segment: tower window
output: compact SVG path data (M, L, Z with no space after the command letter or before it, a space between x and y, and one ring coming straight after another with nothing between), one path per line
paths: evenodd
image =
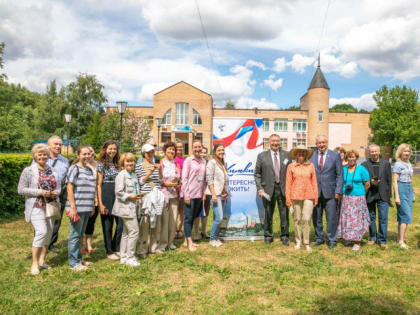
M323 111L318 111L318 121L321 122L323 121Z

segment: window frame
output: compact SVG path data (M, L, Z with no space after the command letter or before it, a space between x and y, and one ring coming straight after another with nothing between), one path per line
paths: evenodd
M202 126L203 124L201 116L198 111L193 108L192 111L192 125L197 126ZM198 123L195 122L196 119L200 122Z
M179 102L175 104L175 123L176 125L185 126L189 124L189 103L183 102Z

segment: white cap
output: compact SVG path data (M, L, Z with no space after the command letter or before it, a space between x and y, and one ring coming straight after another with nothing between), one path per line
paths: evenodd
M149 151L155 150L154 146L150 144L144 144L142 147L142 148L141 152L144 153L151 152Z

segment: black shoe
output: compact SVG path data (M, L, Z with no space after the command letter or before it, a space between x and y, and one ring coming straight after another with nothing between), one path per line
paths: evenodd
M32 259L32 253L31 253L25 258L28 259Z
M289 246L289 239L285 238L281 240L284 246Z
M325 241L320 240L316 240L314 244L315 246L319 246L325 243L323 242Z
M328 249L332 250L333 249L338 245L335 243L331 243L328 245Z
M267 244L271 244L273 242L273 238L264 238L264 243Z

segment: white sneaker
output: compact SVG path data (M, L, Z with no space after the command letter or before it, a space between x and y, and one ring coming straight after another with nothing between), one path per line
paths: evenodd
M129 266L137 267L141 265L140 264L135 258L130 258L132 259L127 259L125 264Z
M354 244L352 248L353 251L357 251L360 250L360 245L358 244Z
M218 246L220 246L224 245L223 244L219 239L215 241L220 245Z
M409 246L405 243L401 243L399 244L400 248L405 249L409 249Z
M121 258L120 260L120 264L126 264L127 260L126 262L126 258Z
M309 251L307 252L312 251L312 249L309 245L305 245L306 252L307 251Z
M169 247L170 250L174 250L177 249L176 245L172 244L170 244Z
M296 245L293 247L297 250L299 250L301 247L301 243L300 242L296 242Z
M220 242L219 244L217 240L211 240L209 243L210 245L214 247L218 247L221 246Z

